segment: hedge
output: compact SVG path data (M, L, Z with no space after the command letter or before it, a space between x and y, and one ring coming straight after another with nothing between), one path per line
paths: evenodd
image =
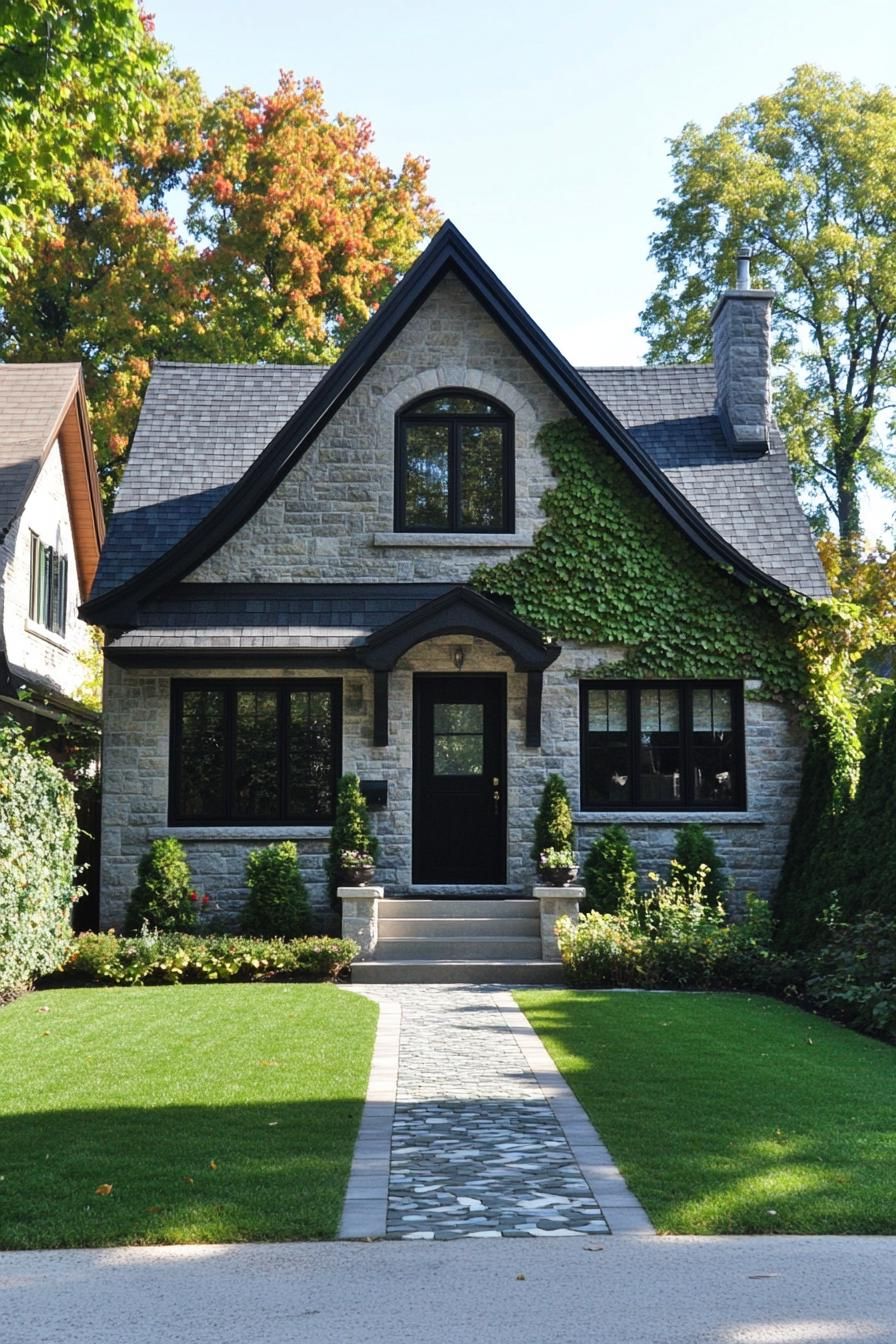
M71 908L81 892L76 883L76 855L78 836L73 787L46 753L32 743L19 725L5 719L0 725L0 996L26 986L36 977L54 970L64 959L71 936Z

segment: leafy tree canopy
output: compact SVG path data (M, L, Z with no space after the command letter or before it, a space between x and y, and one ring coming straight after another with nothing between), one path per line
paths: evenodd
M243 88L208 102L193 71L177 69L168 51L152 39L161 79L156 98L112 158L88 157L73 167L67 178L67 198L54 209L52 231L30 240L30 254L15 285L0 291L0 357L9 360L79 359L84 366L99 464L108 492L119 478L154 359L224 362L329 362L368 318L412 260L439 218L425 189L426 160L407 157L397 174L380 163L372 151L372 129L362 117L329 116L319 83L284 74L269 98ZM170 208L174 188L185 203L185 223L179 230Z
M44 223L52 210L69 199L68 176L85 157L112 155L123 136L134 133L154 94L159 48L149 39L150 22L139 13L135 0L5 0L0 9L0 283L10 281L29 254L29 233Z
M785 434L797 483L835 520L844 552L856 550L859 534L858 492L864 479L896 496L896 472L875 423L896 383L896 191L896 92L885 87L873 91L811 66L799 66L779 91L733 111L707 134L691 123L670 143L675 194L656 208L662 226L650 242L661 280L642 313L640 331L648 340L651 362L711 358L708 316L718 292L732 283L738 246L746 242L754 251L754 283L774 289L775 359L786 367L777 387L777 414Z

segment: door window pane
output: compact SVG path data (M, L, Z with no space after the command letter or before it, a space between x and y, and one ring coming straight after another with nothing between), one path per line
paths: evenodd
M279 808L278 747L278 712L276 691L239 690L236 695L234 773L234 812L237 817L258 819L277 816Z
M408 425L406 430L405 513L406 524L411 527L447 528L449 520L449 427L445 425L421 425Z
M204 817L219 819L225 815L225 774L226 770L225 741L225 691L203 688L183 691L181 703L179 793L176 810L183 818Z
M502 523L504 483L503 479L504 437L502 428L492 425L464 426L461 431L460 472L460 522L462 527L490 530L499 528Z
M456 393L449 393L442 395L437 395L417 404L407 413L413 417L441 415L462 415L495 416L503 414L502 410L483 399Z
M433 771L435 775L482 775L484 766L484 712L482 704L466 703L435 703L433 709Z

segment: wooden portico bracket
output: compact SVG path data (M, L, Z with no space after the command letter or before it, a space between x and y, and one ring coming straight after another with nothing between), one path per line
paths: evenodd
M467 587L459 585L441 596L423 604L415 611L372 634L357 655L374 673L373 744L378 747L389 745L389 673L399 658L419 643L438 637L464 634L488 640L512 658L517 671L527 672L526 747L539 747L541 743L541 707L544 669L553 663L561 651L559 645L544 642L539 632L496 603Z

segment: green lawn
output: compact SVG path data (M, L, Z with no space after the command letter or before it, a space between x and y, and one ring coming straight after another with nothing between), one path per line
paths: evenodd
M776 1001L737 995L525 991L515 996L583 1105L658 1230L667 1233L896 1233L896 1050Z
M377 1016L374 1003L330 986L280 983L62 990L27 995L0 1011L0 1248L20 1248L323 1238L335 1235L365 1093Z

